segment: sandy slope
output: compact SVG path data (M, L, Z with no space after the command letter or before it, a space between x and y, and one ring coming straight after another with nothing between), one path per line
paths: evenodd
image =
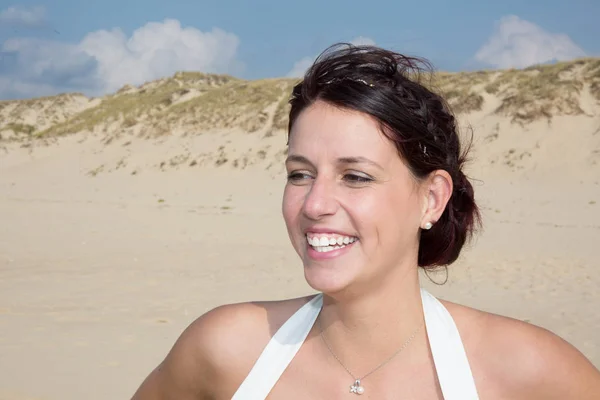
M0 400L46 399L51 400L127 398L164 355L185 326L203 312L222 303L255 299L274 299L311 293L303 279L300 263L289 244L279 210L284 179L277 165L265 169L282 157L283 137L265 138L233 132L187 138L162 138L159 142L120 138L105 146L103 137L71 136L50 147L21 148L19 144L6 145L0 154ZM600 302L597 249L600 238L600 175L593 155L599 135L593 135L597 118L557 119L551 128L543 124L519 130L502 120L471 116L476 132L478 161L470 168L484 215L485 231L450 273L450 281L444 286L435 286L424 277L423 284L436 295L486 310L528 320L551 329L570 341L600 367ZM564 139L565 128L579 137L579 144ZM249 166L232 168L232 160L247 158ZM230 160L220 167L213 166L221 155ZM529 150L532 157L517 158ZM485 139L498 130L498 138Z

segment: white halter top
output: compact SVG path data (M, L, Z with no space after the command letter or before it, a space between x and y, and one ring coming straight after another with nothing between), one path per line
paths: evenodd
M445 400L479 400L472 374L458 330L450 314L441 302L423 288L421 294L426 330L440 386ZM322 294L318 294L290 317L275 334L265 348L251 370L234 395L231 400L264 400L267 396L304 342L314 323L319 313L323 303Z

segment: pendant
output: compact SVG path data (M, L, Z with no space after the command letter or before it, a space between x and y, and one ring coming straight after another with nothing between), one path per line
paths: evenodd
M350 393L354 393L360 395L362 395L364 392L364 387L361 386L361 383L359 379L357 379L354 384L350 387Z

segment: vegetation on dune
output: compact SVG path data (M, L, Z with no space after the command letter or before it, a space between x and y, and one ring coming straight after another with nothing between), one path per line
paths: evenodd
M210 74L201 72L193 71L181 71L174 74L173 78L177 80L186 84L190 84L195 86L199 85L203 87L209 86L210 87L218 87L230 82L239 80L229 75L219 74Z
M11 130L16 134L20 134L31 135L34 131L35 133L36 128L35 126L27 124L15 123L9 123L1 128L0 129L2 131Z
M579 59L573 61L544 65L537 65L522 69L510 69L502 71L484 71L436 74L433 85L447 100L455 113L463 113L480 110L484 102L484 98L473 89L482 85L485 92L498 97L501 103L494 113L512 118L512 122L527 123L542 119L548 119L560 115L578 115L583 113L579 101L584 85L588 84L592 95L600 101L600 59Z
M457 114L468 113L468 112L479 111L481 110L484 102L484 98L477 93L457 90L452 90L445 93L446 98L453 112Z
M581 78L582 68L587 64L585 59L568 62L562 62L554 64L534 66L520 70L513 69L505 71L484 88L489 93L494 94L501 99L501 104L495 112L499 114L511 117L514 122L525 123L544 118L548 119L558 115L578 115L583 113L579 100L580 94L584 86L584 82Z
M60 95L43 97L32 99L25 99L13 101L0 101L0 131L5 131L9 130L13 132L15 136L7 136L12 139L27 137L31 137L40 129L47 126L59 123L78 113L84 107L89 103L89 99L80 93L65 93Z
M476 92L476 87L489 81L492 72L488 71L477 71L473 72L463 72L455 73L441 72L435 73L431 82L427 86L444 97L454 113L459 114L481 110L484 102L484 98Z
M590 91L593 96L600 102L600 59L591 59L587 65L585 71L585 82L590 85Z
M137 90L130 86L125 86L115 93L104 98L100 104L84 111L67 121L54 125L38 135L42 136L46 135L50 136L61 135L83 131L92 131L96 126L122 120L126 128L136 125L140 117L158 113L173 104L175 99L188 93L193 89L197 90L201 93L212 90L235 80L236 79L226 75L214 75L197 72L178 72L173 77L144 84Z
M267 136L287 129L290 92L298 80L288 78L247 81L230 76L193 72L179 72L170 77L146 83L138 87L126 85L115 93L96 100L97 104L91 107L88 98L78 93L69 93L50 97L13 101L0 101L0 117L5 125L0 130L11 130L19 135L52 136L88 131L101 131L112 132L116 126L122 131L130 130L141 136L154 136L167 134L175 129L188 133L198 134L204 131L230 129L234 128L249 132L264 130ZM487 95L494 95L501 104L491 112L511 118L513 122L526 123L561 115L577 115L583 113L580 101L582 90L589 90L592 96L600 102L600 59L580 59L574 61L545 65L538 65L523 69L476 71L472 72L421 74L418 79L433 90L443 95L454 112L460 114L483 110ZM36 128L48 126L44 131L36 132Z
M0 111L6 107L12 105L13 107L11 112L11 116L15 116L29 109L39 110L44 109L50 109L56 107L64 107L77 98L87 98L84 94L75 92L73 93L65 93L54 96L48 96L29 99L14 100L10 101L8 100L0 101Z
M459 87L463 88L468 87L468 88L488 82L491 75L496 72L491 71L476 71L472 72L460 72L454 73L442 72L438 72L434 74L431 84L435 87L439 87L442 91L446 88L454 88Z
M86 110L69 120L54 126L40 133L40 135L61 135L83 131L90 131L100 124L113 122L122 118L128 127L137 124L137 117L156 108L163 106L168 106L171 95L180 88L175 85L166 85L158 90L148 90L142 95L135 93L128 93L112 95L106 98L97 106Z
M88 101L87 97L80 93L67 93L59 95L43 97L31 99L24 99L11 101L5 100L0 102L0 116L4 121L0 120L0 127L2 123L27 126L27 128L24 127L13 129L15 132L31 134L30 128L32 124L24 124L23 122L28 119L27 114L36 113L36 125L43 125L49 122L57 122L61 119L67 118L71 116L70 112L75 113L79 112L80 107L68 107L74 104L82 104Z
M280 101L281 97L286 95L288 88L288 83L283 79L273 79L269 80L245 81L233 82L208 92L201 96L175 105L167 110L163 111L160 118L171 124L179 123L192 125L199 130L212 129L240 128L248 132L254 132L264 127L268 119L267 108L274 103Z
M284 94L281 98L276 107L275 112L273 118L272 131L281 130L287 130L289 118L288 117L291 107L289 102L291 94L293 88L296 84L298 80L289 80L283 82L287 83L287 89L284 89Z
M0 112L1 112L10 107L14 105L15 101L7 100L0 100Z

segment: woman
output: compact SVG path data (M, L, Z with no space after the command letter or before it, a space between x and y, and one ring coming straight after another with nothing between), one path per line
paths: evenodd
M552 333L529 324L436 299L419 286L418 270L448 265L455 261L480 218L471 185L461 170L467 152L461 150L455 120L440 97L418 82L424 62L371 46L335 46L322 54L293 91L289 120L288 179L283 198L283 214L291 241L304 264L305 279L319 295L283 301L226 305L206 313L187 328L163 362L146 378L133 399L341 399L359 395L372 399L591 399L600 399L600 373L581 353Z

